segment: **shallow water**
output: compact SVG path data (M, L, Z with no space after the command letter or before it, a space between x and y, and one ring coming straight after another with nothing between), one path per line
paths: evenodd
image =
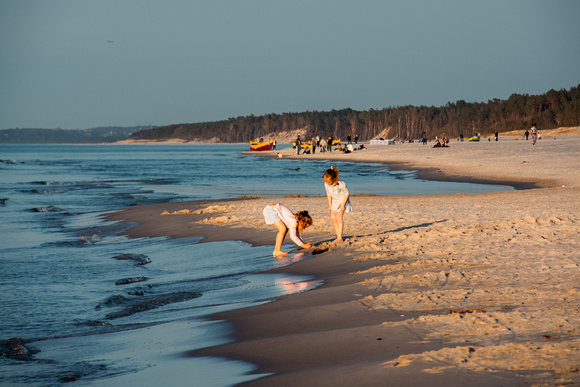
M195 377L206 385L230 385L246 379L253 365L221 359L184 359L183 352L224 341L227 330L224 324L206 321L203 316L220 311L252 305L268 298L314 288L319 284L304 276L267 275L255 273L313 257L299 254L283 260L272 258L270 246L255 247L236 241L197 244L197 239L138 238L133 240L118 234L128 226L101 220L106 211L132 206L172 201L231 198L239 195L277 197L290 194L325 195L320 175L329 166L328 162L257 157L239 154L248 148L244 145L104 145L90 146L68 145L0 145L0 199L6 199L0 206L0 288L3 298L0 308L0 341L21 336L36 352L32 361L0 359L0 385L57 385L73 379L75 384L118 385L163 374ZM379 164L336 163L352 194L363 193L389 195L453 193L510 190L511 187L423 181L415 179L414 171L394 172Z

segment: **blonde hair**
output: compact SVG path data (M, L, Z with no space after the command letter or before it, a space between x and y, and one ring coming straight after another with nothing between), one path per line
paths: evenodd
M297 227L298 231L302 232L304 229L311 225L312 225L312 219L308 212L309 211L301 211L295 214L294 214L297 221Z
M323 173L323 178L327 178L333 183L331 184L336 184L339 178L339 172L337 168L333 166L332 165L329 169L325 170L324 175Z

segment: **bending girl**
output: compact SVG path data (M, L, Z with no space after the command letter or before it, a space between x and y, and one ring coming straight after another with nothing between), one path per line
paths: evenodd
M264 208L263 212L265 219L267 225L273 224L278 230L275 247L273 254L275 256L283 256L289 254L281 250L283 242L288 231L290 232L290 237L295 244L305 249L311 248L312 247L311 243L305 243L302 239L300 235L304 230L312 224L312 219L306 210L293 214L291 210L279 203L272 205L268 205Z
M343 214L353 211L349 198L349 192L344 182L339 180L339 172L337 168L333 166L324 172L323 178L325 185L331 218L337 237L333 242L342 242L343 240L342 236L344 224L343 221Z

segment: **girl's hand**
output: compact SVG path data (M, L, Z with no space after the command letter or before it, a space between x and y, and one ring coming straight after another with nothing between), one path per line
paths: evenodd
M301 247L305 249L308 249L312 247L312 245L309 241L308 243L303 244Z

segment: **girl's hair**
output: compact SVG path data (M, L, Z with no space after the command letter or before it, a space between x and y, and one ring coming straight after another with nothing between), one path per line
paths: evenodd
M323 177L325 177L331 180L332 183L334 184L338 181L339 177L339 172L337 168L333 166L332 165L329 169L325 170Z
M297 221L297 225L298 231L302 232L304 229L312 224L312 219L308 212L309 211L301 211L295 214L295 216Z

